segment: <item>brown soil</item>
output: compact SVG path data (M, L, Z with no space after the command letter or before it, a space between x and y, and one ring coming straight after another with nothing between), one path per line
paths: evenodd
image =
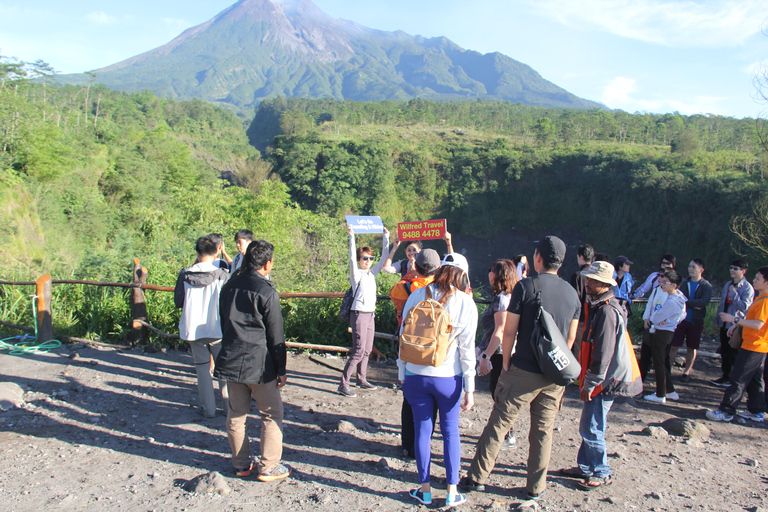
M415 509L406 492L416 486L415 462L400 458L399 421L402 396L395 385L396 373L393 362L372 364L369 378L381 388L350 399L335 395L340 372L299 353L289 358L289 383L285 390L285 462L294 469L290 479L271 484L233 478L223 416L205 420L196 412L196 381L188 352L146 353L137 349L124 351L64 346L49 354L21 356L0 354L0 381L16 382L26 389L26 405L0 414L0 503L6 511L57 510L199 511L335 509L339 511ZM768 429L762 424L716 424L704 419L705 408L716 408L723 392L706 381L717 376L718 360L699 359L692 383L677 384L682 400L666 405L649 404L641 399L617 403L609 416L608 446L615 478L614 485L588 493L578 490L574 480L550 475L548 491L539 508L552 511L584 510L765 510L768 506ZM529 419L525 412L516 423L518 449L502 452L484 493L471 493L464 509L513 508L523 500ZM550 470L573 466L579 444L578 421L581 408L576 387L570 386L558 420ZM485 379L479 379L475 410L462 414L463 464L466 469L492 406ZM677 437L653 438L640 431L671 417L693 418L711 428L711 437L706 443ZM212 470L225 476L233 491L226 495L189 493L182 488L185 482ZM444 470L438 454L432 467L437 506L442 505ZM258 417L252 416L248 421L254 449L258 451ZM433 452L442 453L439 431L433 443ZM339 428L340 420L349 420L359 428ZM321 359L332 366L344 363L342 359Z

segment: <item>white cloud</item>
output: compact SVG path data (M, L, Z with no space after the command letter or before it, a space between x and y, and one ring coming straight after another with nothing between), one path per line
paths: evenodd
M596 26L607 32L626 38L670 46L697 47L717 47L741 45L750 37L760 32L768 20L768 3L763 0L607 0L528 0L542 14L568 26L590 25Z
M643 93L638 86L636 79L619 76L612 79L603 88L603 93L599 101L613 109L620 109L632 113L637 111L657 113L662 112L680 112L686 115L702 114L723 111L723 104L733 99L723 96L702 95L678 97L666 97L651 99L639 99L635 97L635 93Z
M109 15L102 11L89 13L86 17L90 22L98 24L104 24L106 25L115 23L118 19L114 16Z

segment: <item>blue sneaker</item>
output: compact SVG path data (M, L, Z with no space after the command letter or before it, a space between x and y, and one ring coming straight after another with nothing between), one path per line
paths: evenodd
M460 494L447 494L445 508L450 508L458 506L466 502L468 498L464 495Z
M410 496L420 502L421 504L428 505L432 504L432 497L431 492L425 493L420 489L414 489L409 492Z
M748 411L742 411L737 413L740 417L751 420L757 422L764 422L764 413L760 412L761 413L753 413L747 410Z
M706 417L713 421L718 421L729 422L733 420L733 415L729 415L720 410L713 411L706 411Z

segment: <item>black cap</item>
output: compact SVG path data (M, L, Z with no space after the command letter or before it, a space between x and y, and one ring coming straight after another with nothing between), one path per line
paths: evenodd
M415 258L415 262L417 266L418 266L426 271L431 271L436 269L441 266L441 261L439 256L437 252L433 249L424 249L417 254Z
M613 266L617 269L621 268L624 264L634 265L634 262L630 261L626 256L620 255L615 258Z
M546 236L541 240L534 242L534 245L542 257L543 261L547 264L562 264L566 253L566 246L562 240L555 236Z

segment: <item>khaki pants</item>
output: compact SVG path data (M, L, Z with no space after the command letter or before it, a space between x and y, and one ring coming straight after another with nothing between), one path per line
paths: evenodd
M272 469L280 462L282 455L282 438L283 404L280 391L277 387L277 380L262 384L247 384L231 382L227 382L230 406L226 427L230 446L233 456L233 465L236 470L245 470L251 466L251 455L250 444L246 429L246 421L251 405L251 396L255 400L262 420L260 439L261 456L258 466L259 473L264 473Z
M211 355L215 361L220 351L221 340L212 338L203 338L196 340L188 340L190 347L197 376L199 399L203 412L206 417L214 417L216 409L215 397L210 365ZM219 379L219 388L222 394L223 408L225 415L228 411L228 396L225 381Z
M555 384L542 374L535 374L519 369L513 365L508 372L502 372L495 393L495 403L487 424L478 442L475 456L467 473L470 478L479 483L484 483L494 467L502 442L523 408L530 403L531 425L529 435L530 446L527 465L527 491L531 493L542 493L546 488L546 476L551 453L552 437L555 420L565 388Z

